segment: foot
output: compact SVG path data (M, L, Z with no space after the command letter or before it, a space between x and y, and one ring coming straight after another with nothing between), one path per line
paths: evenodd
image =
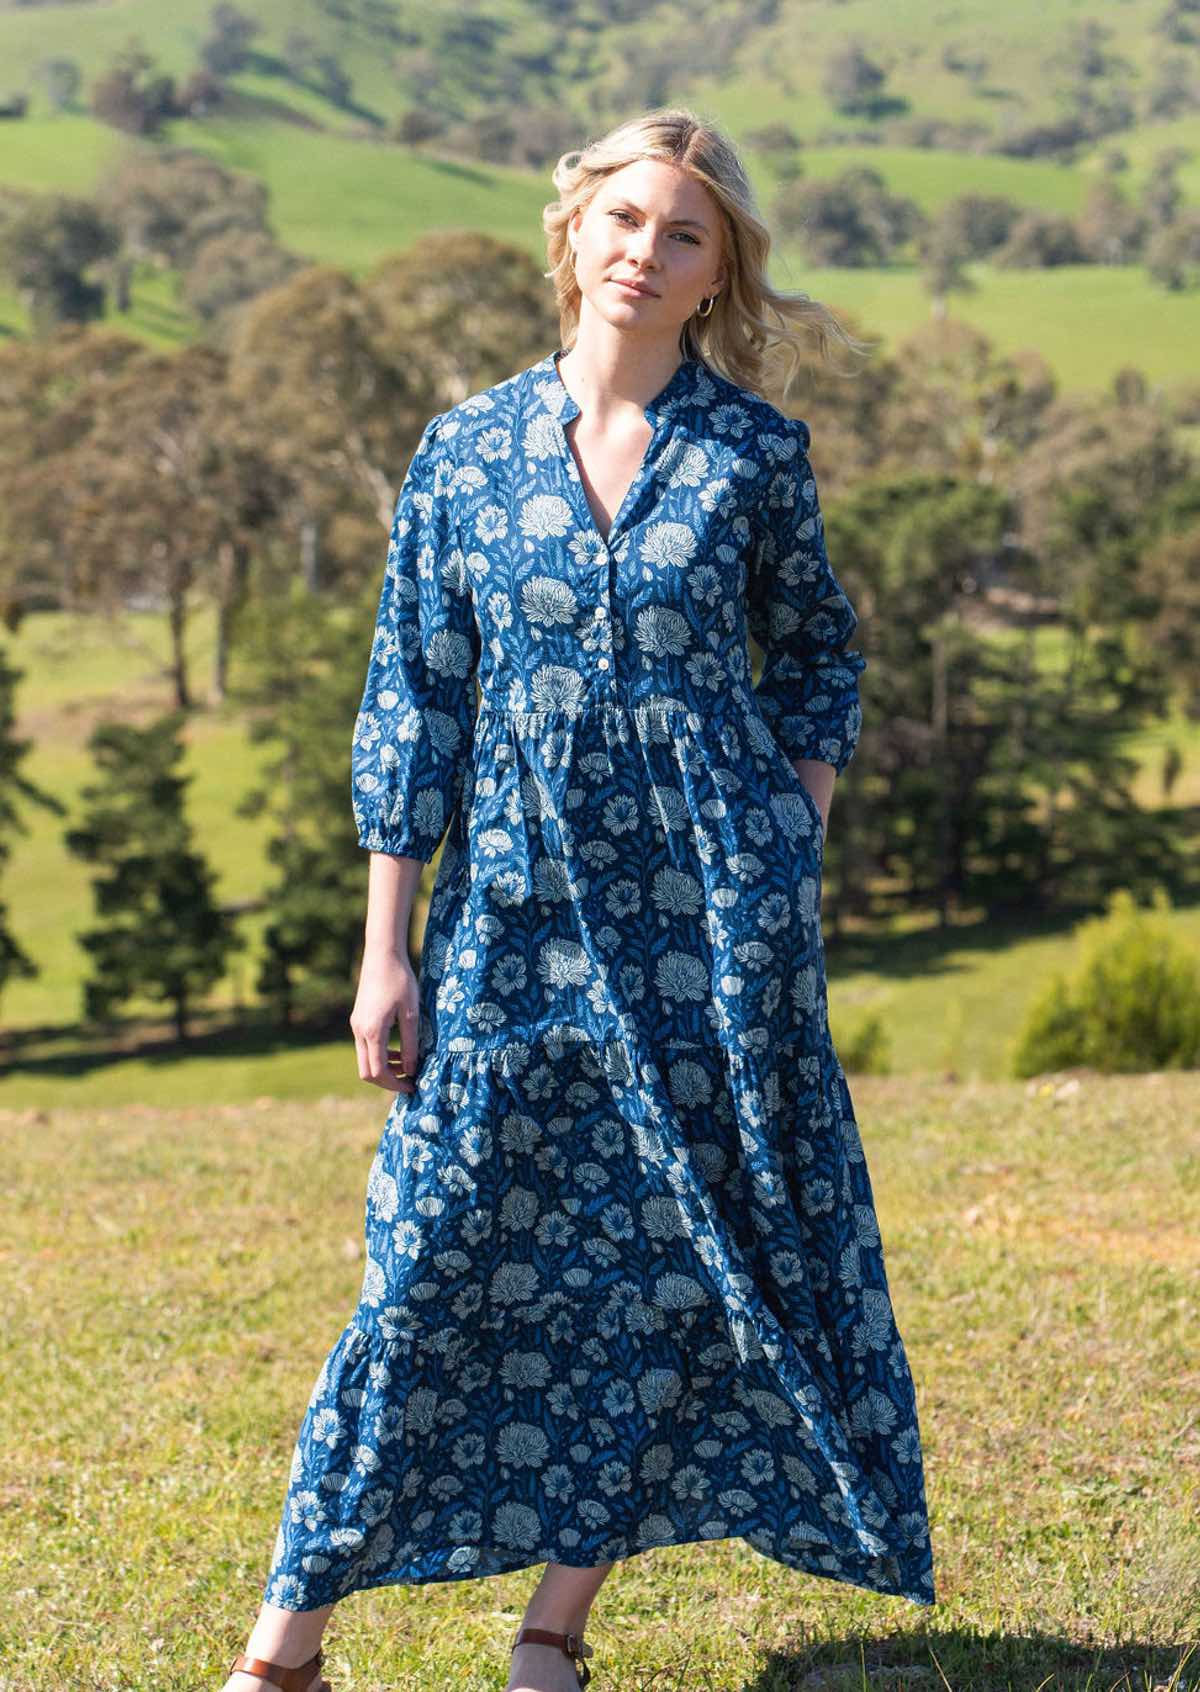
M278 1684L244 1670L238 1670L231 1673L221 1692L279 1692ZM318 1669L313 1673L310 1683L304 1687L304 1692L332 1692L330 1684Z
M539 1643L525 1642L512 1649L510 1677L504 1692L579 1692L580 1681L572 1660L558 1647Z

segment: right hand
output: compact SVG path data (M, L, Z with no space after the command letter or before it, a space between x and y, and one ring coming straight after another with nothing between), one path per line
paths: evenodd
M417 978L407 957L390 952L387 956L364 957L355 1004L350 1019L356 1045L360 1079L395 1092L414 1093L419 1019L419 990ZM394 1023L399 1026L398 1047L389 1040Z

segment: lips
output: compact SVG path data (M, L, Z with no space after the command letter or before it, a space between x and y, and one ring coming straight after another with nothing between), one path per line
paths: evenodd
M620 285L632 291L651 297L658 297L652 291L644 286L625 278L617 278L613 280Z

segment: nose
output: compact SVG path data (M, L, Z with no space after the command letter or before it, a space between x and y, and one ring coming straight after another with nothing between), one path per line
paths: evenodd
M634 241L629 249L629 258L640 268L657 267L658 261L656 255L654 235L643 233Z

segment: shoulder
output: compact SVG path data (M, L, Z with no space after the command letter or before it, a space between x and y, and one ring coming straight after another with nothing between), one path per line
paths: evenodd
M797 451L806 452L811 441L811 429L804 419L787 415L756 390L741 385L707 365L702 365L696 384L696 397L705 412L715 434L740 436L739 444L744 451L776 463L794 457Z
M439 434L452 453L459 454L487 430L512 427L533 372L541 368L539 363L469 395L438 416Z

